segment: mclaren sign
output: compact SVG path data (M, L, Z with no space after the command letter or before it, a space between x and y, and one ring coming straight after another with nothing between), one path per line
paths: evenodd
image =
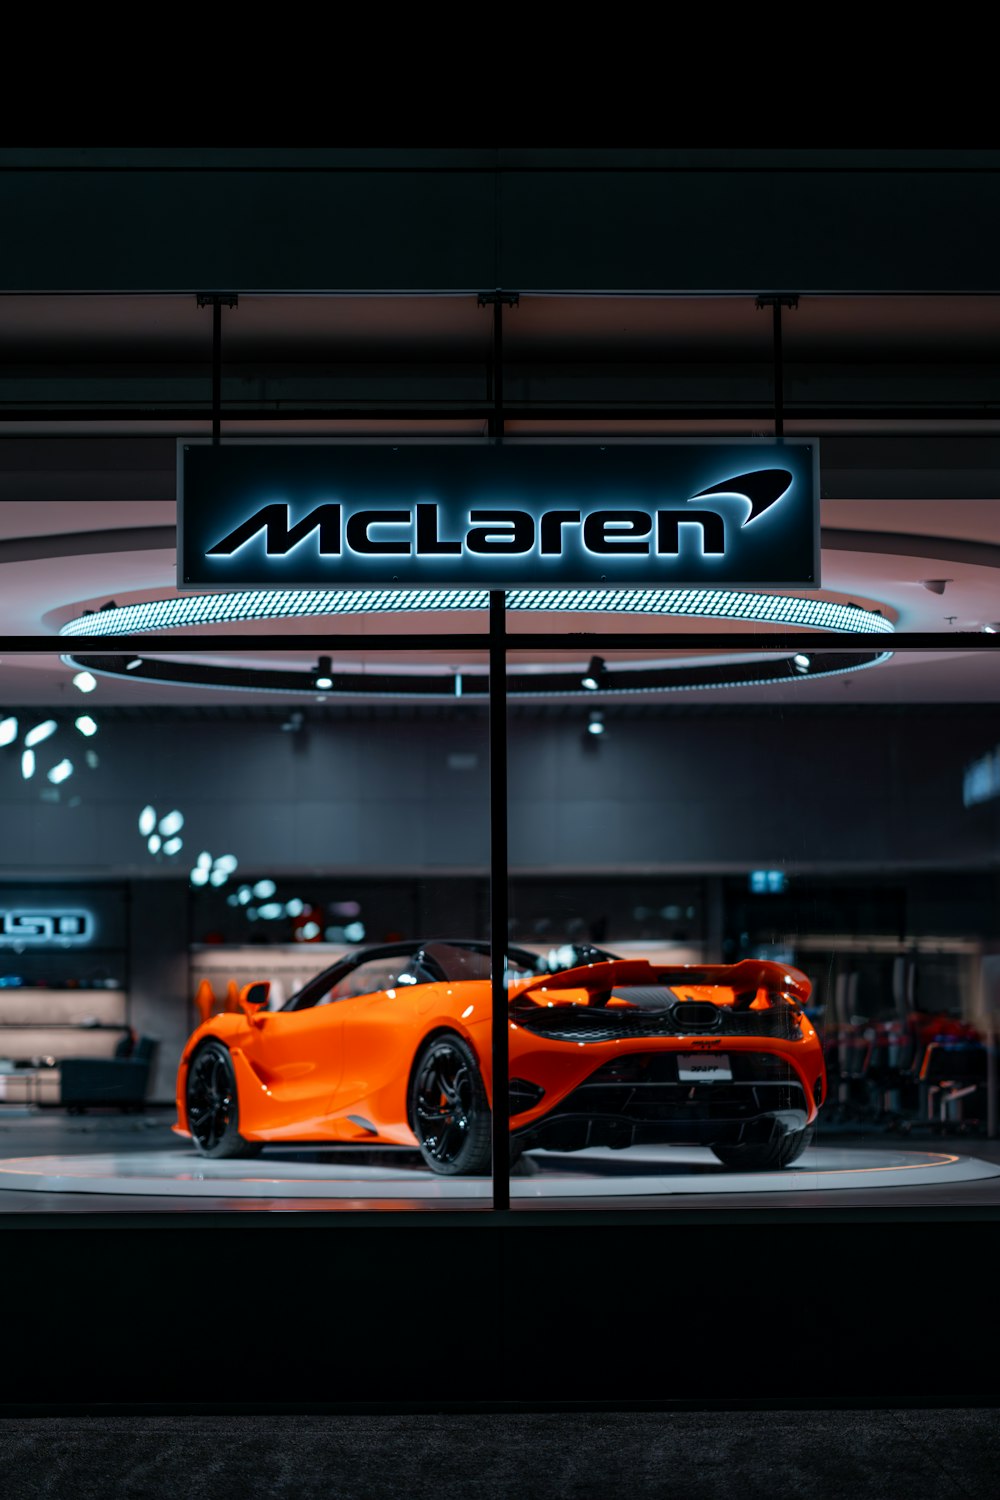
M642 445L367 445L312 443L180 444L178 471L179 534L179 587L611 587L818 586L818 450L814 441L679 441Z

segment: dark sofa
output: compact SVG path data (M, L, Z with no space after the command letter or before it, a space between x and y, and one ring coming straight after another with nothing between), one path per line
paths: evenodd
M131 1037L120 1043L113 1058L68 1058L60 1062L61 1085L60 1102L71 1113L79 1113L91 1106L113 1106L125 1112L142 1110L144 1104L156 1042L155 1038L140 1036L132 1046Z

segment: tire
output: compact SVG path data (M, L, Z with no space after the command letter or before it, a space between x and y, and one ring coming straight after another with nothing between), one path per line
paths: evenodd
M736 1170L756 1170L783 1169L799 1158L812 1140L813 1130L811 1126L801 1131L784 1134L769 1142L731 1145L713 1144L711 1150L723 1165Z
M231 1057L227 1048L217 1041L208 1041L199 1048L188 1067L185 1096L188 1127L198 1154L218 1159L256 1156L262 1148L260 1144L245 1141L238 1132L238 1091Z
M452 1176L481 1174L489 1170L491 1154L491 1118L485 1090L474 1053L464 1039L454 1033L442 1033L430 1040L418 1054L411 1079L409 1095L409 1116L424 1161L436 1174Z

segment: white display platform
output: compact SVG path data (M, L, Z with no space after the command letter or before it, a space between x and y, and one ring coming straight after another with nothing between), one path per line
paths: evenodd
M387 1158L385 1165L351 1164L343 1150L322 1161L314 1149L278 1152L249 1160L214 1161L197 1156L191 1148L181 1147L160 1152L114 1153L0 1159L0 1190L106 1195L230 1199L424 1200L429 1202L485 1200L491 1195L488 1178L442 1178L423 1168ZM691 1194L732 1195L913 1186L937 1187L1000 1177L1000 1165L943 1151L897 1150L856 1150L822 1146L807 1151L799 1161L785 1171L740 1173L723 1168L706 1147L642 1147L623 1152L602 1148L570 1154L535 1152L522 1160L511 1180L511 1197L517 1200L660 1197Z

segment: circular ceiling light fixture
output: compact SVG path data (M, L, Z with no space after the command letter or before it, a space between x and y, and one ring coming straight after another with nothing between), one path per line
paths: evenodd
M127 634L248 621L390 613L487 610L488 591L467 589L303 590L247 590L183 596L123 606L111 611L87 612L67 622L60 630L62 636L91 637ZM506 593L506 608L513 612L611 613L723 619L856 633L891 633L895 626L881 612L859 606L799 596L730 589L576 589L512 589ZM135 670L141 667L141 659L135 658Z
M332 689L333 683L331 658L327 656L320 656L316 667L313 672L313 685L316 689L325 690Z

